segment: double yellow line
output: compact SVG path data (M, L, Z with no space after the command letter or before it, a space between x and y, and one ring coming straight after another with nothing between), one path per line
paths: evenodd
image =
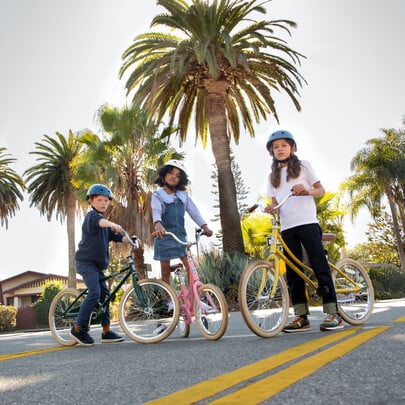
M258 404L282 391L291 385L316 371L327 364L346 354L367 341L390 328L389 326L381 326L361 332L352 337L334 345L310 357L293 364L286 368L276 373L251 383L249 381L276 368L298 359L310 353L354 334L359 331L359 327L331 334L294 347L288 350L226 374L208 380L167 396L149 402L144 405L162 405L166 404L187 405L222 394L219 398L210 400L210 405L229 404Z
M35 355L62 350L70 349L73 347L71 346L68 347L55 347L43 349L39 349L27 352L16 353L3 355L0 355L0 362L3 361L19 358Z

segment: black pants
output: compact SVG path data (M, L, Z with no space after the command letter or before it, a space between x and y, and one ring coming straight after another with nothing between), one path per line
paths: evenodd
M333 312L337 312L336 299L336 294L330 270L322 243L322 232L318 223L299 226L282 231L281 235L289 249L298 259L302 260L303 255L302 246L304 247L308 254L311 266L318 281L318 287L326 287L327 293L323 296L324 312ZM305 282L287 265L287 282L289 289L291 299L294 306L301 304L307 305L307 299L305 293ZM327 305L328 310L325 311L325 304L336 304L334 305Z

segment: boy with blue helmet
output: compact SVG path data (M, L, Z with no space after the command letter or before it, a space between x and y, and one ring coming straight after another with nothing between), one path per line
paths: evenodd
M88 290L88 293L80 308L76 321L70 332L70 336L79 344L83 346L90 346L94 345L94 340L88 333L91 314L98 302L102 302L109 293L109 289L104 280L100 284L100 280L103 276L103 271L109 266L109 254L108 249L110 241L130 243L123 234L123 230L121 226L104 218L103 214L107 211L110 202L113 198L111 190L103 184L93 184L87 192L86 199L89 203L91 207L84 219L82 226L82 237L75 255L75 260L77 273L81 274ZM101 341L104 343L121 342L125 339L118 335L110 329L110 312L108 306L101 317L102 332Z

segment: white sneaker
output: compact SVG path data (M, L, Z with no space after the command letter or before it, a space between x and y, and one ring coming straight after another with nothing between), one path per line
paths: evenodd
M201 308L204 312L208 312L208 311L212 310L212 307L209 305L203 302L200 302L201 306Z
M167 306L167 311L168 313L173 312L174 308L174 305L172 301L169 301L167 305L168 307Z
M153 334L156 335L158 335L162 333L166 330L168 326L165 324L159 323L155 329L153 330Z

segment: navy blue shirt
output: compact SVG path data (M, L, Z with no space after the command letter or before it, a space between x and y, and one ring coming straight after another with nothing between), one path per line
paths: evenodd
M104 219L103 215L93 208L86 215L82 225L82 238L78 246L75 257L76 260L93 262L100 270L104 270L108 268L109 262L109 251L108 249L110 241L121 242L123 238L123 234L116 234L109 228L100 227L99 223L101 219Z

